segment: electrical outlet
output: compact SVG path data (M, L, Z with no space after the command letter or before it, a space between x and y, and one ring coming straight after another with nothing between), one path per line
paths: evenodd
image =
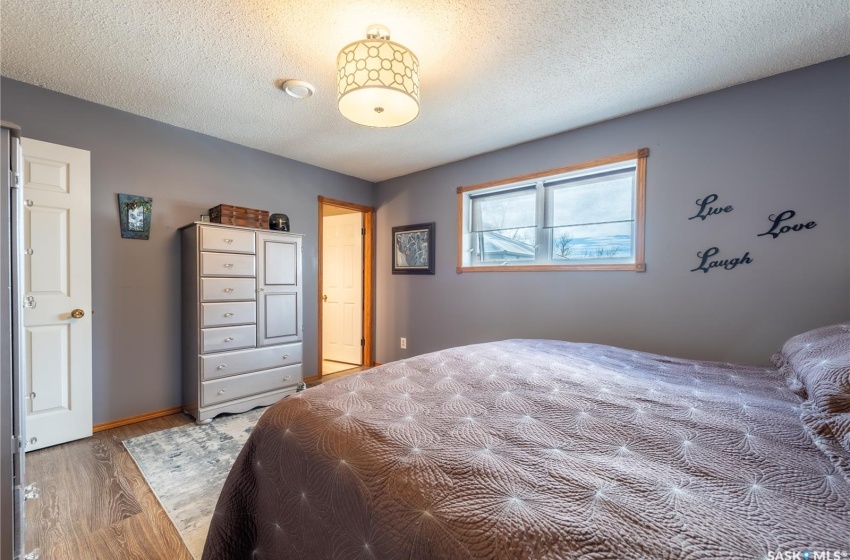
M400 340L400 348L402 349L406 349L407 347L407 343L406 338L402 337Z

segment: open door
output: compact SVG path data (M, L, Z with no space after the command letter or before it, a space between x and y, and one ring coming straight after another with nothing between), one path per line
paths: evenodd
M372 364L372 238L374 209L351 203L319 197L319 369L318 379L321 375Z
M27 452L92 435L92 380L90 152L76 148L23 138L23 208L24 278L23 295L25 308L23 314L25 375L28 396L26 416Z

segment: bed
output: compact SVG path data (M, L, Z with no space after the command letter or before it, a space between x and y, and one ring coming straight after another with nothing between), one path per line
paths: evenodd
M270 407L259 421L229 474L214 514L203 556L205 560L252 558L356 559L613 558L782 558L809 550L813 557L833 560L850 549L850 325L836 325L791 338L774 358L777 368L684 360L605 346L545 340L512 340L453 348L392 363L305 390Z

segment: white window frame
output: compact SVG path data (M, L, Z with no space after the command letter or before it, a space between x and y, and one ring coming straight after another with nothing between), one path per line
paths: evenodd
M644 250L646 161L649 154L649 148L643 148L636 151L540 172L491 182L457 188L458 231L457 244L457 273L474 272L593 270L619 270L645 272ZM571 263L552 259L553 239L553 230L544 227L544 183L561 178L582 176L627 167L635 167L635 198L633 248L633 258L625 259L597 259L575 260ZM530 184L536 185L537 193L536 257L534 261L515 261L498 264L493 263L475 264L473 260L475 236L481 235L471 232L472 208L470 196L502 191Z

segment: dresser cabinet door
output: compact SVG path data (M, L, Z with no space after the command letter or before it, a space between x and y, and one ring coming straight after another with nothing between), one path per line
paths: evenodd
M302 281L301 258L301 237L270 233L257 233L257 248L258 268L257 272L258 302L257 345L262 346L293 342L302 340L302 318L303 306L301 290Z

